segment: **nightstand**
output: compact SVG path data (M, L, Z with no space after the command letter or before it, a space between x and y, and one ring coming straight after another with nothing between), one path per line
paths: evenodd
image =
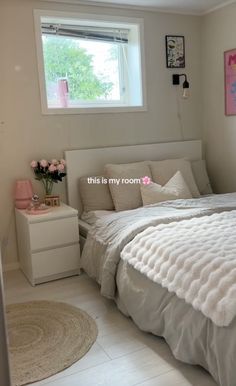
M80 273L80 251L79 242L78 219L78 211L64 204L60 206L51 208L50 212L44 214L34 215L27 214L25 210L15 209L17 234L18 248L20 263L20 267L32 285L78 274Z

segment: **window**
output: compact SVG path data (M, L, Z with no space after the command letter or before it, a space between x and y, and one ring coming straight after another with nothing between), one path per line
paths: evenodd
M123 18L117 20L116 18L93 15L77 14L66 14L61 12L43 11L35 11L36 34L39 68L40 87L43 113L52 114L63 113L104 112L141 110L145 109L144 80L144 73L142 69L142 54L143 48L140 43L143 29L142 20Z

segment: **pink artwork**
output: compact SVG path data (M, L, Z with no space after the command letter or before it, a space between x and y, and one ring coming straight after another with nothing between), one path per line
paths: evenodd
M224 54L225 76L225 115L236 115L236 49L231 50L227 51Z

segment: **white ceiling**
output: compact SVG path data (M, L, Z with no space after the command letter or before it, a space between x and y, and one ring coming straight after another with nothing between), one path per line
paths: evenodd
M235 2L236 0L81 0L73 0L70 2L77 3L75 2L86 4L95 4L100 5L109 4L115 6L129 6L140 7L155 10L174 12L196 14L203 14L215 9L226 5Z

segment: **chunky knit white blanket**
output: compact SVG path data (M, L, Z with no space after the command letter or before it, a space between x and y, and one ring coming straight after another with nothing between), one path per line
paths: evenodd
M236 210L229 212L225 212L203 217L150 227L140 233L130 242L126 245L121 254L121 258L129 263L137 270L144 274L153 281L158 283L189 303L219 326L228 326L236 314Z

